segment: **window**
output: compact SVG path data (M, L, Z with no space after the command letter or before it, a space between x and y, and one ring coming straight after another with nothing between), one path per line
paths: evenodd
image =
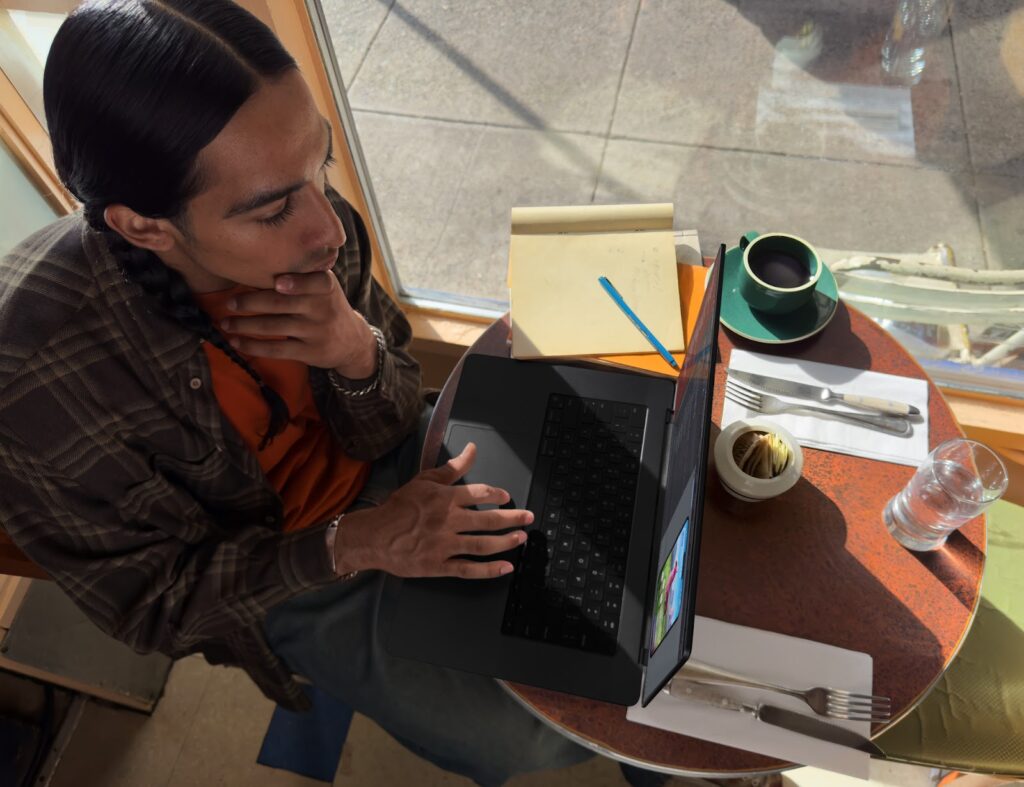
M42 94L43 71L50 45L66 14L17 9L5 10L0 7L0 68L7 76L41 125L46 125Z
M46 55L64 14L23 10L0 6L0 184L0 257L29 234L44 226L71 207L71 200L59 183L53 170L42 100L42 78Z
M916 355L940 383L1024 398L1024 22L1024 8L975 0L890 0L865 3L813 0L799 4L732 0L558 3L485 0L309 0L327 25L357 136L390 253L387 262L405 300L446 302L451 310L504 311L509 214L511 206L672 201L677 229L698 229L706 253L721 241L733 245L746 230L792 232L812 242L835 269L845 300L878 320Z
M3 183L2 202L0 209L0 258L28 235L54 220L59 214L46 202L30 179L22 169L7 146L0 141L0 183Z

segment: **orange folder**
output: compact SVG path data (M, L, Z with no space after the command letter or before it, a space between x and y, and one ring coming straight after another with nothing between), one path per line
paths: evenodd
M704 293L708 268L694 265L678 264L677 270L680 298L680 309L684 323L683 327L685 344L689 347ZM680 373L674 369L656 352L620 355L590 356L585 360L628 368L647 373L675 378ZM671 353L681 368L685 352Z

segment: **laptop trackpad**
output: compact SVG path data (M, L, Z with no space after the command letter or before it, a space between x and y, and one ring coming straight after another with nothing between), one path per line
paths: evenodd
M463 478L462 484L483 483L504 489L510 494L511 500L501 508L525 508L529 492L535 448L534 441L528 436L520 433L504 435L489 427L455 424L450 427L445 444L446 458L458 455L470 441L476 444L477 452L474 464ZM480 510L494 509L498 506L492 504L477 506Z

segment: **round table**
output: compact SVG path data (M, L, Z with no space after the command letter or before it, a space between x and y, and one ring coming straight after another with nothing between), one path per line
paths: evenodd
M912 477L912 467L806 448L802 479L780 498L754 504L743 503L725 494L712 468L708 476L697 591L697 614L868 653L873 657L874 692L892 698L893 718L887 725L875 725L873 735L899 720L924 696L952 661L971 623L979 597L986 536L984 517L977 517L951 536L944 549L927 554L905 550L888 534L880 518L885 502ZM627 721L624 707L519 684L504 684L534 714L576 740L615 759L681 775L710 776L750 775L791 767L791 763ZM923 379L928 375L895 340L861 313L841 303L834 319L821 334L799 343L772 347L751 342L719 330L720 364L716 367L712 441L719 432L726 370L733 347ZM434 467L461 369L460 360L438 399L424 446L422 467ZM929 380L929 448L962 434L938 388ZM467 353L509 356L508 315L492 324Z

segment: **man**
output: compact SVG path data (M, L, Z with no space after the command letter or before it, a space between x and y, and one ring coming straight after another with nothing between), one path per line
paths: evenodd
M549 730L512 702L492 680L387 657L377 637L376 615L385 572L403 576L457 576L482 582L512 570L507 561L476 562L457 556L498 554L522 542L532 514L519 510L474 511L472 505L508 502L507 492L484 485L453 485L475 461L472 447L443 467L415 475L418 451L413 431L422 414L419 368L408 352L410 325L370 275L370 246L361 218L326 184L331 135L291 57L263 24L228 0L100 0L85 3L68 18L54 40L45 71L44 98L58 172L84 208L27 238L0 266L0 521L15 542L54 578L100 628L142 652L157 650L175 657L201 650L211 662L240 665L270 698L291 709L308 704L292 675L302 675L374 719L419 754L485 784L500 784L513 773L582 761L588 752Z

